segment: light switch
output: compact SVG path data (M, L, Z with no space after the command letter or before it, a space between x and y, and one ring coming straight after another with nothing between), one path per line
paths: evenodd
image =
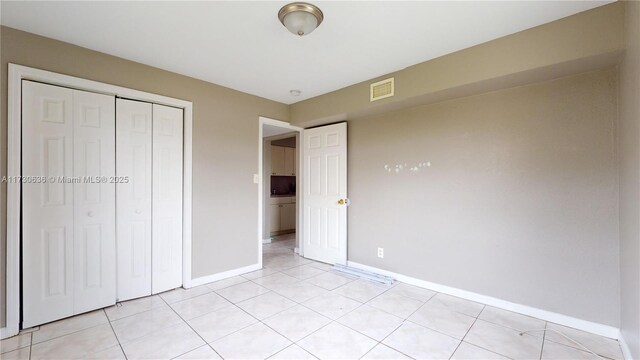
M253 180L254 184L259 184L260 180L260 178L258 174L253 174Z

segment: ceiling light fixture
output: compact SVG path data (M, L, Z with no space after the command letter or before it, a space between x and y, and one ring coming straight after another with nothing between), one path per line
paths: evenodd
M279 10L278 17L282 24L292 33L299 36L307 35L316 29L322 22L324 17L322 11L317 7L311 4L302 2L294 2L284 6Z
M293 89L295 90L290 90L290 93L291 95L296 97L301 95L301 91L299 90Z

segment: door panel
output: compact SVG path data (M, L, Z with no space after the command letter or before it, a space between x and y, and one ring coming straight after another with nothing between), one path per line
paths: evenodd
M324 262L346 264L347 254L347 207L348 203L347 194L347 127L345 122L306 130L302 133L304 137L303 145L304 167L303 251L305 257Z
M158 293L182 286L182 208L183 188L182 184L183 174L183 111L176 108L154 104L153 109L153 179L152 264L152 293Z
M23 308L23 327L30 327L73 315L74 272L73 261L74 218L73 205L73 188L71 183L62 181L61 177L73 177L73 92L69 89L27 81L22 81L22 176L27 177L43 177L48 180L35 182L25 181L22 185L22 201L23 207L22 236Z
M152 104L122 99L116 99L116 174L118 178L127 177L129 182L116 183L117 251L117 299L120 301L150 295L151 291L152 263L151 233L152 209L152 170L151 166L152 150Z
M270 221L270 233L280 231L281 214L280 209L281 205L277 204L273 205L270 205L270 211L269 215Z
M283 204L281 208L280 217L281 217L280 222L280 230L290 230L295 229L295 214L296 204Z
M285 147L284 150L284 174L287 175L295 175L295 152L296 148Z
M115 219L115 184L111 181L115 174L115 98L111 96L73 90L74 137L74 177L84 180L74 184L74 272L75 279L74 296L74 313L80 313L114 304L116 296Z

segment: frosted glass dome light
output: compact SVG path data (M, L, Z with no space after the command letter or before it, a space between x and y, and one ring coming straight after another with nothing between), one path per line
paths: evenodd
M308 34L315 30L320 25L323 20L323 14L321 10L312 4L300 2L286 4L279 11L278 16L282 24L292 33L299 36L303 36Z

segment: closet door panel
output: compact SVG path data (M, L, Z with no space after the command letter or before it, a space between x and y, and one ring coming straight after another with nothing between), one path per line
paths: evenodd
M114 304L116 296L115 217L115 183L113 182L115 174L115 97L106 95L73 90L74 172L75 179L80 179L74 186L74 313L81 313Z
M116 183L117 265L117 299L120 301L150 295L152 278L152 231L152 166L152 105L148 103L121 99L117 99L116 106L116 176L129 178L127 183Z
M22 185L22 244L23 300L23 327L30 327L73 315L74 286L73 275L73 248L74 234L73 189L72 184L62 180L73 176L73 139L72 90L64 88L28 81L22 81L22 175L26 178Z
M181 109L153 104L153 187L152 274L152 293L158 293L182 286L182 206L183 188L182 184L183 174L183 113Z

